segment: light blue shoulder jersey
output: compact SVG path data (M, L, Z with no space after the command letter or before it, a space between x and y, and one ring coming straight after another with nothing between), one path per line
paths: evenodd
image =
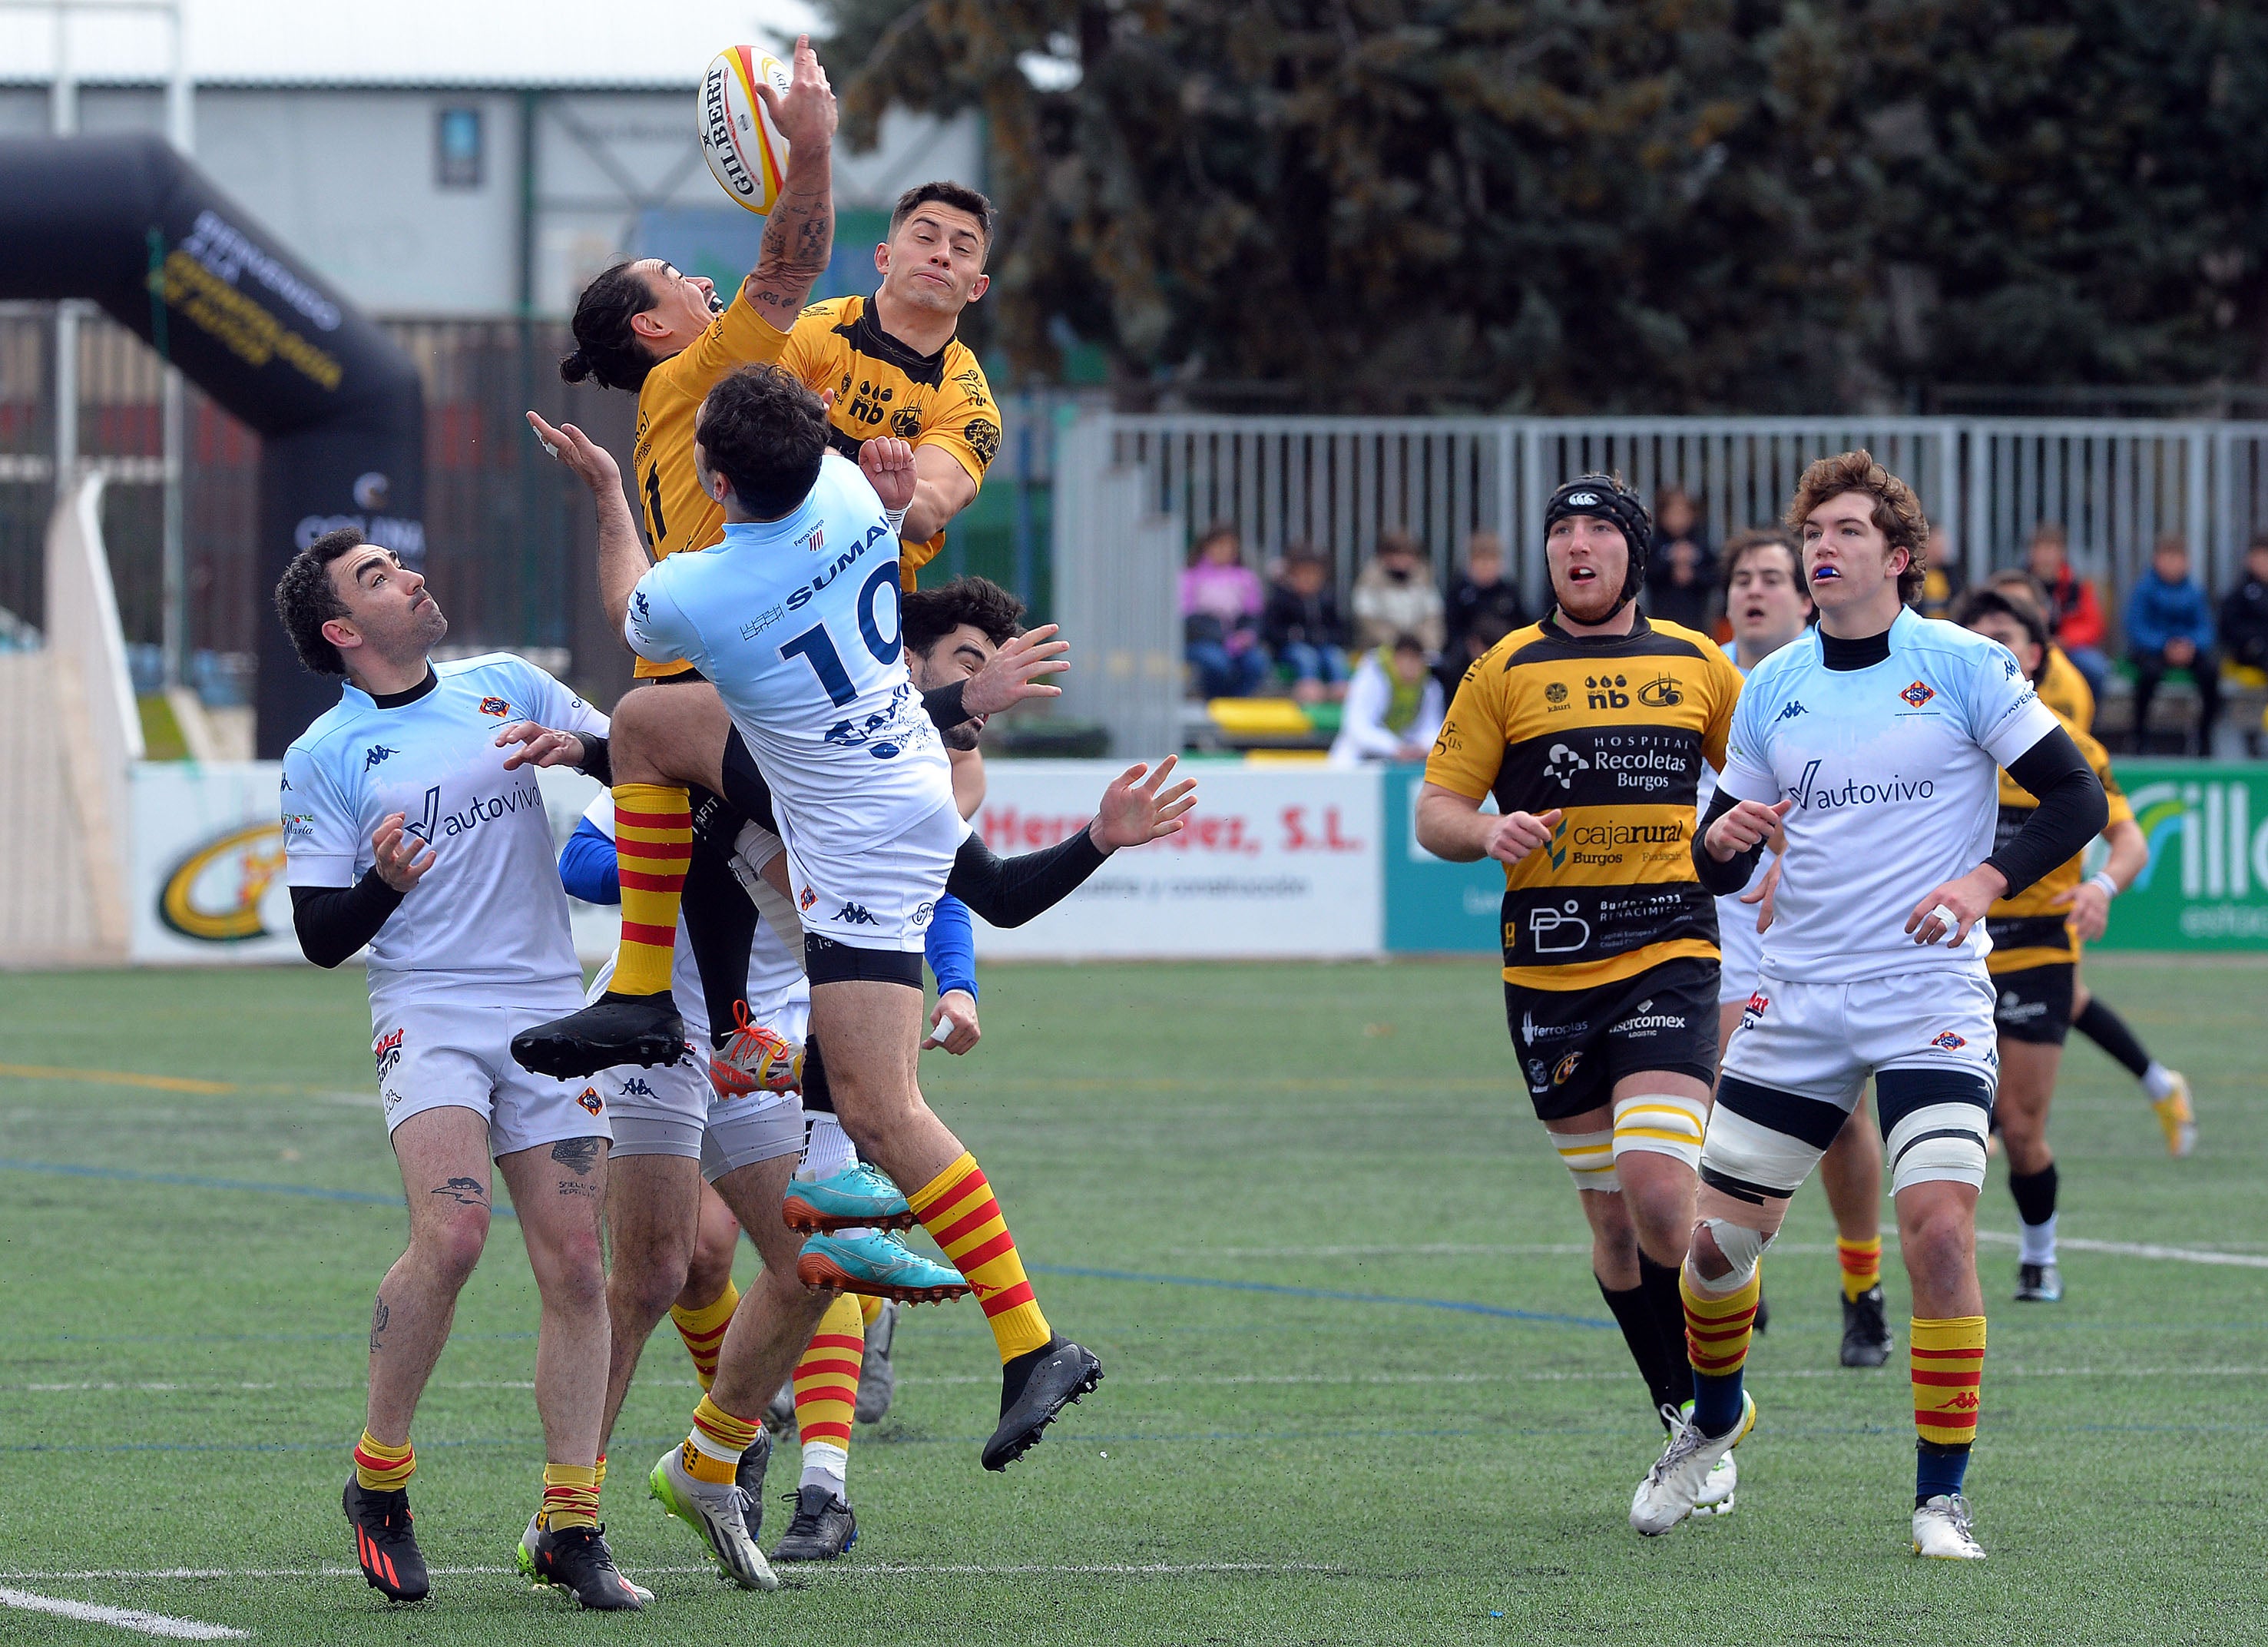
M1784 821L1788 845L1762 963L1767 974L1802 982L1852 982L1902 972L1972 966L1980 971L1991 944L1980 920L1959 949L1917 946L1903 928L1916 904L1936 887L1974 870L1992 851L1998 809L1998 772L2058 727L2006 646L1956 625L1901 610L1890 629L1889 658L1856 671L1828 669L1816 628L1760 662L1748 676L1735 711L1720 789L1738 800L1794 801Z
M373 864L372 836L388 814L403 813L407 828L435 846L436 862L380 928L369 950L372 999L407 999L446 990L453 1000L510 1004L520 983L581 979L534 769L504 770L496 735L507 724L526 719L568 732L606 734L608 720L552 676L514 654L493 654L433 665L434 688L409 703L384 708L354 684L287 750L280 799L290 886L350 887Z

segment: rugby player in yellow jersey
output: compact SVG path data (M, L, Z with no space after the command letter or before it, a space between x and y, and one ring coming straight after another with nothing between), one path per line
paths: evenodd
M1985 920L1992 947L1986 965L1997 993L1995 1016L2001 1058L1995 1119L2008 1155L2009 1185L2021 1222L2017 1301L2053 1303L2062 1297L2056 1245L2058 1173L2046 1134L2049 1108L2071 1019L2080 941L2099 938L2106 927L2110 903L2148 863L2148 844L2113 775L2108 752L2080 726L2064 723L2104 787L2110 818L2102 835L2110 853L2102 871L2082 880L2082 860L2075 856L2017 896L1993 903ZM1963 597L1955 609L1955 621L2006 646L2035 682L2044 671L2048 632L2038 609L1989 587ZM2004 771L2000 775L1999 839L2012 838L2039 803Z
M1719 952L1716 908L1690 860L1703 764L1720 767L1742 677L1716 642L1674 624L1649 622L1636 608L1653 522L1641 500L1617 479L1594 474L1561 486L1545 508L1546 554L1556 605L1550 617L1506 636L1467 672L1428 761L1416 820L1418 842L1439 857L1462 862L1490 856L1507 866L1502 931L1507 1022L1535 1111L1574 1179L1593 1238L1593 1270L1664 1424L1674 1430L1693 1386L1679 1275L1690 1237L1700 1155L1717 1058ZM1729 1510L1736 1475L1728 1453L1696 1510Z

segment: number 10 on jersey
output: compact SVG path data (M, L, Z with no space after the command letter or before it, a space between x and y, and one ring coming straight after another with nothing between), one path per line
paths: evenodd
M895 663L902 654L902 617L897 608L898 562L893 559L875 566L858 592L855 608L859 635L870 654L884 668ZM800 657L809 664L832 704L838 708L851 704L858 695L826 624L821 621L779 646L778 654L784 660ZM892 632L886 639L878 624L878 601L885 587L893 595Z

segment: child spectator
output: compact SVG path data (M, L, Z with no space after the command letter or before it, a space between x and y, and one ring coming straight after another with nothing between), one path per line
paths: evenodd
M1645 611L1649 617L1671 622L1706 632L1716 593L1715 558L1707 541L1705 528L1693 499L1681 488L1668 487L1657 493L1654 534L1647 566Z
M1406 532L1397 529L1381 533L1374 559L1361 571L1352 588L1352 602L1359 646L1366 650L1391 646L1403 634L1414 635L1427 654L1439 653L1445 640L1444 601L1414 541Z
M2176 668L2188 671L2200 698L2196 735L2198 752L2210 751L2212 728L2218 715L2220 686L2213 614L2204 592L2189 578L2190 558L2185 542L2177 535L2161 537L2154 551L2151 571L2139 579L2130 595L2124 616L2130 660L2137 671L2133 718L2136 749L2145 748L2151 705L2166 672Z
M2110 665L2104 651L2108 626L2092 580L2079 577L2069 565L2066 533L2059 523L2043 521L2036 527L2028 548L2028 568L2046 593L2050 602L2049 623L2055 642L2083 676L2098 699L2102 696Z
M1348 671L1344 650L1345 634L1326 558L1310 545L1298 543L1286 549L1278 578L1269 586L1261 625L1262 637L1278 665L1292 671L1294 698L1304 704L1343 696Z
M1468 632L1484 615L1497 622L1498 636L1525 625L1528 620L1518 588L1506 580L1503 544L1496 534L1486 530L1471 533L1465 547L1465 570L1448 596L1446 617L1445 668L1453 664L1461 676L1466 660L1464 642Z
M1427 650L1419 636L1406 633L1365 656L1355 670L1345 698L1341 730L1330 751L1330 763L1343 767L1382 761L1424 761L1444 719L1444 696L1440 683L1427 670Z
M1206 698L1249 696L1257 687L1268 670L1267 658L1257 641L1257 620L1263 606L1262 583L1255 572L1241 564L1241 539L1233 526L1216 522L1200 537L1189 565L1182 575L1180 595L1184 624L1185 656L1197 673L1200 694Z
M2224 657L2231 665L2268 673L2268 530L2254 535L2246 553L2243 576L2226 595L2219 612L2219 633Z

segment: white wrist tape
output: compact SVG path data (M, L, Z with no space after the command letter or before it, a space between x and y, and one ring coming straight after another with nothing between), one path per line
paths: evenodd
M2115 899L2122 890L2107 870L2095 874L2088 878L2088 884L2096 887L2102 892L2107 900Z
M884 511L884 518L890 528L893 536L902 535L903 524L908 510L903 509Z

